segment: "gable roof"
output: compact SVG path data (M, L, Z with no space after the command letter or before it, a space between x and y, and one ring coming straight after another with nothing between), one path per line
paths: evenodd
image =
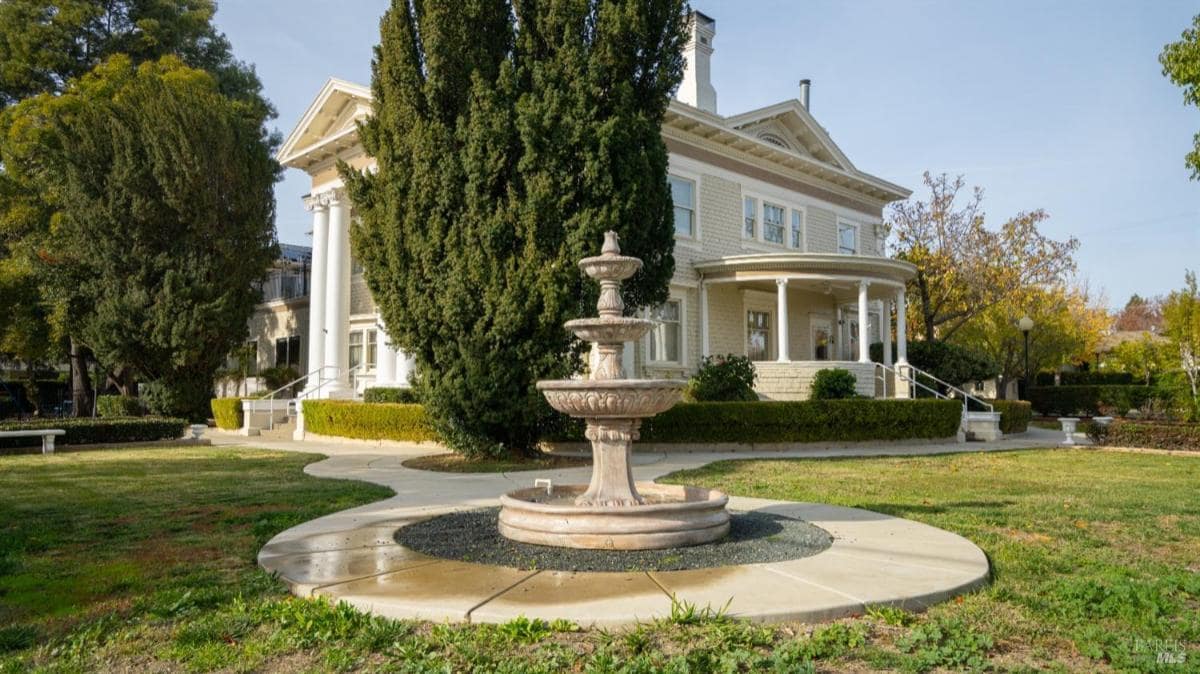
M281 164L298 168L304 168L357 142L356 122L371 114L371 90L367 87L335 78L329 78L278 151L276 157Z
M790 99L772 105L742 113L725 119L728 125L776 144L783 140L783 146L793 150L800 149L805 153L847 171L856 171L855 167L832 139L827 132L798 100ZM783 138L778 137L779 131L783 132Z

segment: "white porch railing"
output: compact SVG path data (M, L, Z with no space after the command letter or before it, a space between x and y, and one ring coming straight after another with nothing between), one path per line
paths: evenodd
M307 373L261 396L242 400L242 407L248 429L252 414L266 412L268 416L268 430L274 430L275 412L281 409L289 416L295 416L299 410L298 400L314 397L327 384L337 381L339 368L327 365ZM313 375L317 375L316 386L307 387L298 394L284 399L276 399L280 393L292 389L302 382L307 382ZM347 370L350 388L357 396L357 373L363 367L361 363ZM320 374L327 370L335 372L333 377L325 377ZM282 408L278 403L283 403Z

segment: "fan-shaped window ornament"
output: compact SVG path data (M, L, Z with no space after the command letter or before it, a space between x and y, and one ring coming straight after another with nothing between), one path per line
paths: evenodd
M787 149L791 149L789 144L783 139L774 133L767 132L763 132L758 134L759 139L777 146Z

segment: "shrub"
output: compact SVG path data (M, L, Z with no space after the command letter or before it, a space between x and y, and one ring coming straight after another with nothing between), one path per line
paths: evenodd
M1154 396L1154 388L1140 385L1115 385L1111 386L1091 385L1058 386L1030 388L1026 393L1034 410L1041 414L1053 416L1066 416L1080 414L1088 416L1094 416L1107 412L1123 415L1130 410L1143 407Z
M748 357L729 354L724 356L704 357L698 372L688 381L687 396L694 401L751 401L759 399L753 388L756 378L755 367Z
M24 422L0 422L0 431L56 428L65 430L67 434L58 441L67 444L114 443L176 439L182 437L188 424L187 420L176 418L144 417L140 418L84 418L46 419ZM40 437L0 439L0 448L41 446Z
M211 380L201 378L196 380L176 379L168 381L163 380L142 385L140 389L141 397L150 413L161 417L179 417L195 422L205 422L211 409L209 402L213 396Z
M952 384L960 386L965 383L990 379L999 374L999 368L991 358L984 354L956 344L941 342L912 341L908 343L907 360L914 367ZM882 343L874 343L870 349L872 361L882 362Z
M1025 432L1032 417L1032 404L1026 401L998 400L989 400L995 411L1001 413L1000 424L1000 431L1005 434L1020 433Z
M243 424L242 400L238 398L213 398L211 402L211 408L216 426L221 429L228 430L239 430Z
M303 405L306 431L322 435L371 440L422 441L434 441L439 439L429 423L422 405L414 404L377 403L329 400L304 400Z
M1191 451L1200 451L1200 424L1192 423L1176 423L1149 421L1114 420L1105 429L1098 424L1091 424L1096 429L1089 432L1089 436L1100 444L1112 446Z
M96 402L97 414L101 417L133 417L145 415L145 409L142 401L138 398L132 396L116 395L102 395L97 397Z
M835 369L823 369L816 372L812 384L811 398L815 400L827 400L853 398L857 396L855 376L847 370L837 368Z
M415 389L407 387L371 387L365 389L363 401L366 403L390 403L413 404L419 402Z
M1080 371L1076 372L1065 372L1059 373L1059 385L1134 385L1134 378L1132 374L1127 372L1109 372ZM1055 372L1041 372L1036 375L1035 380L1037 386L1055 386Z
M643 442L680 443L763 443L924 439L953 437L960 426L962 407L960 402L933 399L903 400L847 399L837 400L728 402L683 403L643 423L640 435Z
M299 378L300 374L293 368L285 366L267 368L260 370L258 375L266 391L274 391ZM299 384L296 384L291 387L293 395Z

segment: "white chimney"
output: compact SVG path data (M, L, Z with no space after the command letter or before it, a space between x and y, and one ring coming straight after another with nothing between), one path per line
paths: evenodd
M802 79L799 83L800 104L806 109L809 109L810 101L810 95L811 79Z
M711 81L710 64L715 34L715 20L697 11L693 11L690 16L689 27L690 39L684 48L685 66L683 79L677 95L678 100L716 115L717 107L716 93Z

